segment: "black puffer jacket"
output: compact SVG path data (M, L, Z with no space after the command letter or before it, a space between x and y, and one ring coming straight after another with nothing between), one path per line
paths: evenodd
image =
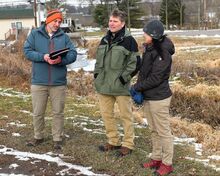
M172 56L175 52L175 49L173 44L171 40L165 36L164 37L162 41L157 43L150 46L149 45L145 45L145 50L143 54L142 63L136 84L134 85L134 89L143 93L144 95L144 99L147 100L161 100L169 97L173 94L172 93L170 89L168 80L170 75L171 69L172 60Z

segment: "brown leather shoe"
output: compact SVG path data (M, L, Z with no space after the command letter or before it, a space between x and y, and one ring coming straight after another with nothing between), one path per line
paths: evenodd
M42 139L34 139L30 141L26 142L26 145L32 147L39 145L44 142L44 141L43 137Z
M62 148L62 141L54 141L54 146L52 147L56 150L61 150Z
M121 157L131 154L133 150L126 147L122 146L118 153L116 155L119 157Z
M100 145L99 148L100 151L105 152L119 149L122 147L120 146L115 146L108 143L104 144L106 145Z

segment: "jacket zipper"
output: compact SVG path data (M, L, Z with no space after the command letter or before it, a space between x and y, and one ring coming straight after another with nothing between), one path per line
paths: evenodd
M49 85L52 85L52 76L51 71L52 73L52 67L49 63L48 72L48 81ZM54 44L52 38L50 38L49 47L49 53L53 52L54 50Z

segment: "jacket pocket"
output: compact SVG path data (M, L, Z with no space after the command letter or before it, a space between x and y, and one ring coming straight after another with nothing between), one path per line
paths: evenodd
M102 72L100 72L97 76L94 81L94 86L95 84L96 91L100 91L101 87L103 86L104 78L104 73Z
M123 85L119 79L120 78L116 78L111 86L111 88L112 92L117 93L122 93L126 91L127 91L127 84Z
M129 53L127 53L121 49L119 48L113 48L111 52L111 69L123 69L124 65L125 65L125 61L128 54Z
M106 47L108 47L106 45L102 45L98 47L96 54L96 67L99 68L103 68L104 64L104 59L106 51Z

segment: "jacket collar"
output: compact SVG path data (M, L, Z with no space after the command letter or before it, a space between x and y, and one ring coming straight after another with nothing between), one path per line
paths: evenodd
M119 41L123 39L125 35L126 31L125 25L123 28L116 33L115 33L113 37L113 34L109 29L106 36L106 41L107 39L108 43L114 43Z
M148 44L144 43L143 45L144 51L152 51L154 49L153 44Z
M38 28L37 29L38 31L48 38L49 38L49 36L46 30L46 25L44 24L42 25ZM60 28L52 35L54 36L58 36L63 34L64 33Z

